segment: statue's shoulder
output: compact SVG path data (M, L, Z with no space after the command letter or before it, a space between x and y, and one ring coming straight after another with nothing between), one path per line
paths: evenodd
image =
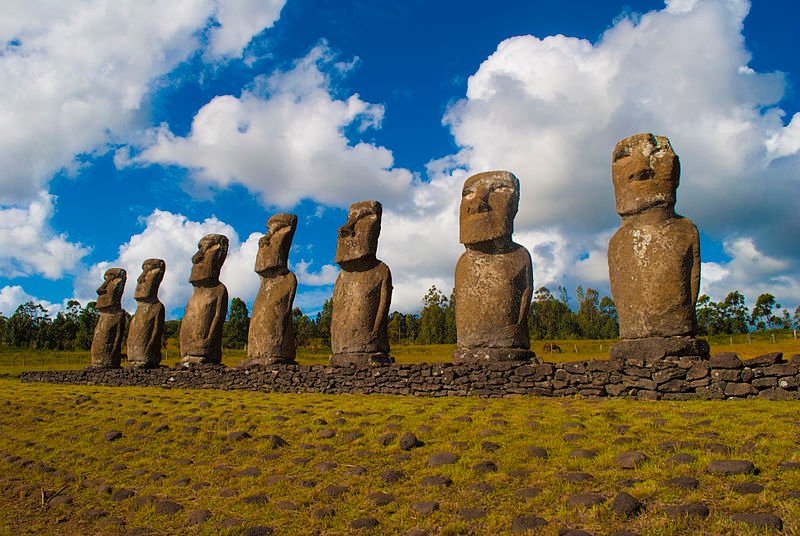
M697 228L693 221L686 217L678 215L672 220L674 226L675 226L681 230L685 230L687 232L691 232L695 234L699 234Z
M376 273L379 274L381 278L391 277L391 271L388 265L382 261L380 261L376 267Z
M631 225L622 224L614 233L609 241L609 249L615 249L618 245L619 242L625 240L629 238L631 234Z
M227 303L228 292L226 286L221 282L212 288L212 294L216 297L224 299Z
M529 250L525 247L517 243L513 243L513 249L512 254L514 258L522 262L527 262L528 264L532 264L532 259Z

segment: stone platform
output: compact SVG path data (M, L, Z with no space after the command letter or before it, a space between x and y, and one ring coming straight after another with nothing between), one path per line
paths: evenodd
M637 359L536 364L513 362L482 364L423 363L362 367L342 367L290 365L259 366L247 369L218 366L196 366L186 369L91 369L76 371L24 372L20 377L21 381L69 384L262 391L267 392L386 394L439 397L452 396L501 397L528 395L553 397L580 395L590 397L624 396L652 400L724 399L729 398L761 398L773 400L797 399L800 380L800 355L795 355L787 362L779 352L743 361L731 353L721 353L704 360L690 357L671 357L657 360Z

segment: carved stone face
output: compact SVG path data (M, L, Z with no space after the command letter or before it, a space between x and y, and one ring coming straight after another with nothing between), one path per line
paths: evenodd
M198 251L192 258L193 265L189 282L193 284L212 283L218 282L221 268L226 258L229 243L228 238L223 235L215 234L209 234L202 238L198 244Z
M475 244L505 237L510 238L513 231L513 221L518 209L519 197L519 180L511 173L504 171L491 171L474 175L466 180L463 187L460 209L460 242L464 244Z
M111 268L104 273L104 281L97 290L98 298L96 304L96 308L100 311L110 311L121 308L121 299L123 294L126 281L126 270L119 268Z
M262 275L275 269L288 269L288 257L297 224L297 216L290 214L275 214L267 222L268 231L259 241L259 247L255 265L255 271Z
M166 266L164 261L160 259L146 259L142 266L142 272L137 280L137 284L134 295L134 299L139 300L157 299L158 290L163 278L165 272Z
M615 191L616 211L622 216L633 215L655 207L674 207L676 200L676 190L679 184L680 168L679 160L666 137L645 133L628 137L618 142L613 152L612 175Z
M351 204L346 224L339 228L335 263L340 264L365 259L374 259L376 255L381 223L382 205L376 201L363 201Z

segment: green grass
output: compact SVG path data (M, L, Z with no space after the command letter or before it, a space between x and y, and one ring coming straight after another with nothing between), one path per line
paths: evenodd
M485 400L474 398L429 399L391 396L287 394L28 384L0 378L0 534L123 534L131 528L147 527L157 534L242 534L247 526L273 526L279 534L352 534L351 521L369 515L379 520L379 528L361 534L402 534L416 526L434 534L508 534L516 516L530 512L550 522L539 534L555 536L562 527L580 528L598 536L623 528L649 536L696 534L760 534L728 519L731 512L769 511L783 518L786 534L800 534L800 502L787 494L800 489L800 470L781 470L779 463L799 459L797 402L739 401L713 402L645 402L622 399L545 399L530 397ZM704 471L710 460L749 459L762 471L758 476L717 476ZM669 520L663 508L690 501L703 501L712 512L707 520ZM618 517L610 510L611 499L623 489L644 502L645 512L629 520ZM184 508L174 516L157 515L152 504L137 508L135 498L148 495L179 502ZM608 501L589 510L568 507L568 496L583 491L601 493ZM618 468L612 458L627 450L642 450L650 459L633 471ZM678 450L697 458L688 465L673 465L661 441L685 441ZM114 491L126 487L136 494L117 503L104 491L80 483L98 478ZM693 476L701 481L697 491L668 488L663 481L676 476ZM433 469L426 464L431 454L447 451L459 455L458 462ZM766 491L756 495L738 495L731 487L745 481L763 484ZM428 517L414 513L412 503L424 500L438 501L440 508ZM189 511L209 509L213 516L200 526L186 527ZM396 442L406 432L413 432L425 445L406 452ZM72 505L42 505L42 495L57 491L73 500ZM592 473L593 482L567 483L560 476L573 470ZM375 490L393 494L396 500L385 506L374 506L367 497ZM422 487L421 478L436 475L451 478L451 487ZM480 475L471 467L486 459L495 462L499 471ZM466 521L458 512L467 507L485 510L485 517ZM390 484L380 477L388 469L403 471L405 478ZM533 445L548 449L547 460L529 457L526 448ZM261 437L274 433L289 444L276 450ZM531 499L517 497L518 489L540 487L542 493ZM569 457L574 449L597 450L595 459ZM330 497L323 491L334 484L349 488L340 497ZM317 520L311 512L330 505L335 515ZM230 431L246 431L253 437L237 441L226 439ZM266 494L266 504L246 504L245 496ZM225 519L242 519L242 527L219 529ZM109 443L103 436L109 431L120 430L123 438ZM92 521L82 517L93 508L106 514ZM387 447L377 439L388 432L397 436ZM109 517L125 521L124 529L108 526ZM250 466L258 469L256 476L235 476ZM494 488L483 493L470 487L479 482ZM641 480L626 489L619 484L625 479ZM322 429L334 430L334 438L319 437ZM294 503L296 510L280 509L283 501ZM498 449L490 453L482 443L494 442ZM166 475L159 481L150 479L155 471ZM226 489L236 490L232 497L219 496ZM573 443L564 438L570 433L580 435ZM353 467L363 468L361 476L351 474Z
M90 364L89 351L77 352L28 350L0 347L0 374L16 375L25 370L57 370L80 369ZM800 340L794 339L791 332L775 333L775 343L769 333L752 334L749 343L746 335L710 337L711 352L734 352L744 359L778 351L783 352L787 358L800 352ZM569 340L541 341L533 340L530 348L546 362L559 362L601 359L608 359L608 349L616 340ZM391 353L398 363L449 362L456 345L392 345ZM297 358L299 364L327 364L330 353L330 348L323 347L315 349L299 348ZM170 339L163 355L162 364L172 367L179 359L179 351L176 339ZM229 366L238 366L246 357L246 350L223 349L223 363ZM555 342L561 349L560 354L543 351L544 342Z

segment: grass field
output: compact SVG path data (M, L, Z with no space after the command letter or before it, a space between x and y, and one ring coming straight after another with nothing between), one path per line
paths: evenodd
M783 464L800 461L797 403L753 400L717 402L645 402L622 399L416 399L410 397L257 393L21 384L14 378L0 379L0 534L266 534L257 527L273 528L276 534L323 535L356 534L509 534L520 515L548 523L528 533L555 536L563 528L578 528L597 536L625 529L643 535L762 534L730 518L735 512L767 512L782 518L785 534L800 534L800 464ZM709 462L725 459L751 460L760 474L721 475L707 472ZM628 517L613 512L614 498L623 490L643 503L642 513ZM669 507L702 502L710 511L708 518L672 516ZM633 469L622 469L614 458L625 451L642 451L648 458ZM400 438L410 431L424 444L406 451L400 447ZM447 453L452 463L432 464L437 453ZM573 505L586 499L603 502L590 507ZM681 488L668 480L688 476ZM359 522L376 528L354 529Z
M30 351L4 347L0 347L0 374L17 375L24 370L62 370L83 368L90 363L89 352ZM742 359L779 351L787 357L800 353L800 340L794 338L791 332L776 333L774 343L771 335L765 333L753 334L748 342L747 335L713 337L709 340L712 352L736 352ZM545 361L558 362L597 359L608 359L608 349L616 340L559 340L555 341L531 341L531 349ZM392 345L392 354L398 363L449 362L456 345ZM300 364L327 364L330 351L327 347L314 351L300 347L297 359ZM176 339L169 339L161 364L173 366L180 358ZM223 363L229 366L237 366L246 356L246 351L225 349L223 353ZM562 353L552 353L543 351L544 342L555 342L562 349Z

